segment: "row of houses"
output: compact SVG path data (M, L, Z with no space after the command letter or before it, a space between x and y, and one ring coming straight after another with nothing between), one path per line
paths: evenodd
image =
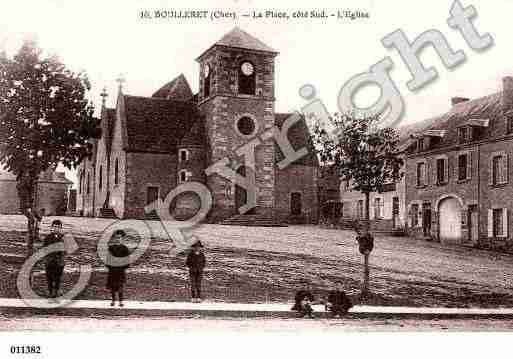
M403 170L405 175L399 183L393 183L381 193L373 193L370 199L371 211L370 216L375 226L404 229L412 236L470 245L490 244L495 245L507 244L512 235L511 227L513 220L513 180L511 163L513 154L513 77L503 77L500 91L491 95L472 100L465 98L452 98L450 110L442 115L399 128L398 132L401 138L401 151L405 164ZM351 184L341 183L342 216L346 218L361 217L364 195L351 190Z

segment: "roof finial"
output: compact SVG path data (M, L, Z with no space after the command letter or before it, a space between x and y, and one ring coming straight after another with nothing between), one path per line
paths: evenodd
M116 80L117 83L118 81L118 90L121 94L122 91L123 85L124 82L125 84L126 80L123 74L121 72Z
M106 105L106 99L108 96L108 94L105 86L102 90L101 94L100 95L102 98L102 107L103 109Z

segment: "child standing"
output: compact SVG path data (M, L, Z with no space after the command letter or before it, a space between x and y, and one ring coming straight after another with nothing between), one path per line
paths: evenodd
M186 261L186 265L189 269L192 303L201 302L201 284L203 273L204 268L206 263L205 257L203 251L203 244L199 241L192 245L191 250L188 255Z
M59 291L60 285L65 263L64 262L65 251L57 251L51 253L46 256L45 270L47 281L49 297L56 300ZM62 222L59 220L53 220L51 227L51 233L45 237L43 246L46 247L56 243L62 243L64 246L64 236L62 232Z
M111 306L115 306L116 294L118 294L119 302L119 306L123 308L123 291L126 280L126 270L129 265L119 266L112 266L107 264L108 271L107 282L107 287L111 292L112 301ZM121 241L125 239L126 233L122 230L116 230L112 235L108 249L110 255L115 257L122 258L130 255L130 251Z

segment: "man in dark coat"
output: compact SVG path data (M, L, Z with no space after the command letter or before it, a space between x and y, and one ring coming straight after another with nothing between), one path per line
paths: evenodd
M330 311L334 317L345 315L348 311L353 305L343 290L342 283L338 282L336 289L329 292L326 305L326 309Z
M115 306L116 294L118 292L119 306L123 308L123 291L126 280L126 270L129 265L115 266L107 264L108 271L107 282L107 287L111 292L112 301L111 306ZM123 258L129 256L130 252L126 245L120 242L125 238L126 234L123 230L116 230L112 235L108 249L110 255L114 257Z
M313 295L308 281L302 278L301 282L302 288L296 292L295 299L295 303L291 310L297 311L301 317L305 317L314 318L312 305L316 301Z
M203 244L199 241L192 245L191 249L187 257L186 261L186 265L189 269L192 302L201 302L201 284L203 273L204 268L206 263L205 256L203 252Z
M65 263L64 262L65 251L57 251L49 254L45 258L45 269L48 288L49 298L57 299ZM64 236L62 232L62 222L59 220L53 220L51 227L51 233L45 237L43 246L46 247L56 243L60 243L64 244Z

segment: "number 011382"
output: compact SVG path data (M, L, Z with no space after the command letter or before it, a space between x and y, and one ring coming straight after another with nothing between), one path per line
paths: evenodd
M22 345L18 346L14 345L10 347L10 353L13 354L41 354L41 347L36 345Z

